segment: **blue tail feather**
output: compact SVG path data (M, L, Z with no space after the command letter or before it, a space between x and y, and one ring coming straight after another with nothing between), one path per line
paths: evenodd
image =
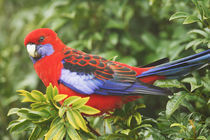
M168 63L162 64L153 68L149 70L144 72L141 74L137 76L139 78L147 76L155 75L164 76L168 79L174 79L179 78L188 74L192 71L198 69L199 69L206 66L210 64L210 49L205 51L204 51L200 53L189 56L178 60L173 61Z

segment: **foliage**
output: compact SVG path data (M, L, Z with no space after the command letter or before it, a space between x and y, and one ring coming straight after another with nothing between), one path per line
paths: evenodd
M80 140L81 138L77 131L82 130L87 133L89 133L88 127L86 126L86 122L83 117L81 113L89 115L93 115L99 113L100 111L89 106L85 105L88 101L89 97L82 98L77 96L72 96L66 99L67 95L59 94L56 87L53 88L51 84L47 87L45 95L39 91L35 90L30 92L23 90L18 90L24 98L21 102L32 102L30 105L32 109L24 108L13 108L8 112L8 116L13 114L18 115L18 119L10 122L8 129L10 129L10 132L14 132L19 133L27 130L33 132L30 132L29 140L36 140L45 136L45 140L60 140L66 137L66 139ZM56 103L61 101L64 100L64 101L61 107Z
M10 133L6 129L10 121L17 119L14 115L6 116L9 108L26 108L26 113L29 109L28 103L20 103L19 95L16 95L15 90L20 89L25 89L29 90L36 89L44 91L43 85L38 78L34 71L31 63L23 46L23 40L26 34L36 28L45 27L51 28L57 32L59 37L67 44L71 47L102 56L108 59L114 58L118 61L132 65L142 65L164 57L168 57L172 60L184 57L210 48L210 35L209 0L188 0L174 1L170 0L166 1L162 0L156 1L154 0L142 1L117 0L113 1L106 0L102 1L90 0L84 1L80 0L76 1L70 0L37 0L35 4L34 1L22 0L0 0L0 27L1 31L0 38L0 71L1 75L0 80L0 135L3 140L9 139L13 140L24 139L28 138L28 131L24 131L20 134ZM121 109L116 110L111 116L89 117L90 126L97 130L101 135L98 139L160 139L209 139L210 103L209 98L210 72L208 67L195 72L182 80L158 81L156 85L164 87L177 88L173 90L175 94L167 99L167 97L144 96L144 98L126 105ZM92 136L82 130L75 130L82 138L91 138ZM146 108L141 108L142 104L146 104ZM56 104L60 109L64 107ZM32 130L33 125L28 129ZM65 112L64 118L67 116ZM41 128L37 128L37 132Z

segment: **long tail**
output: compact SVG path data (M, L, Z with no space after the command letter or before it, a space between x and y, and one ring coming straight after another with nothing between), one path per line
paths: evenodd
M156 75L159 76L163 76L167 79L177 79L186 75L190 73L191 71L202 68L210 64L210 49L207 50L200 53L189 56L181 59L166 63L159 65L153 68L148 70L137 76L138 78L142 78L148 76Z

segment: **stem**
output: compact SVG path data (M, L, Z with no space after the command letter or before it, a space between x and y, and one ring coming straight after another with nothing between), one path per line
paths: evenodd
M101 136L101 134L95 130L95 129L91 127L89 121L84 117L83 117L87 122L87 126L90 131L91 132L95 135L97 136Z

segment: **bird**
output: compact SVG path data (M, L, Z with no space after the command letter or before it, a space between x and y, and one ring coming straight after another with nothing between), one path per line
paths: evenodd
M86 53L85 52L68 47L61 41L56 32L48 28L40 28L32 31L25 37L24 44L31 59L32 60L35 71L46 87L51 83L52 85L57 87L60 94L65 94L69 97L73 96L86 97L90 97L86 104L101 111L97 115L101 115L122 107L125 104L140 98L144 95L171 95L172 93L167 89L158 87L153 85L156 80L171 79L178 79L189 74L194 70L200 69L208 65L210 61L210 49L204 51L187 57L170 62L167 62L163 59L141 67L136 67L115 61L108 60L100 56Z

